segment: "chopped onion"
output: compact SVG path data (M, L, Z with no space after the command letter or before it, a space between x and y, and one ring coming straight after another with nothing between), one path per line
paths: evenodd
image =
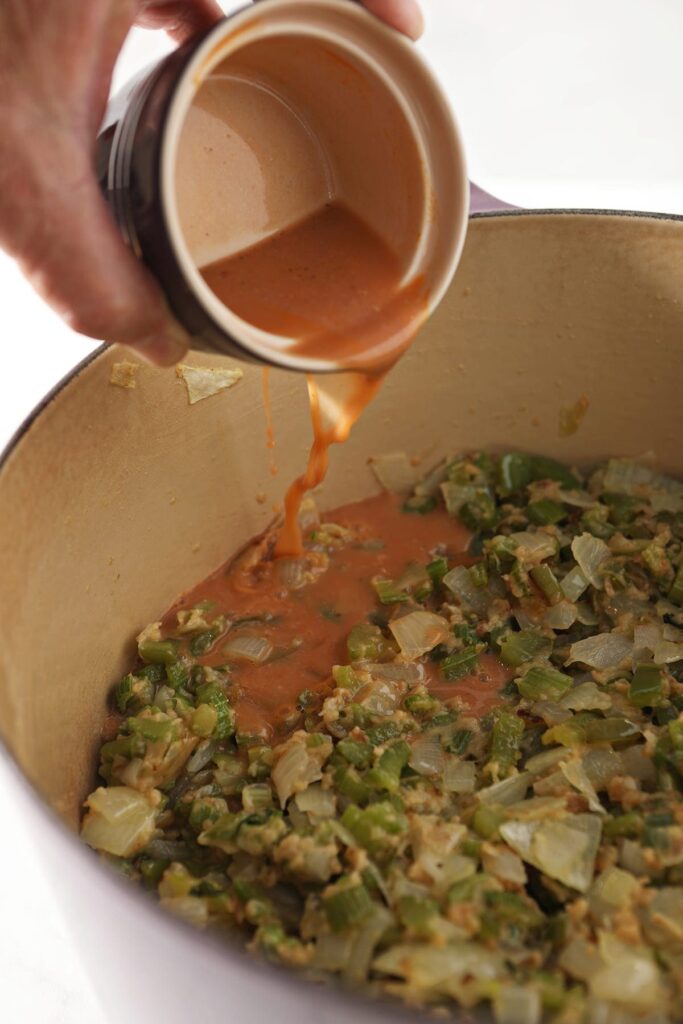
M88 809L81 828L81 838L92 847L120 857L129 857L145 848L154 832L157 811L144 794L125 786L111 786L97 788L87 799Z
M403 654L410 659L418 658L430 651L449 636L451 630L446 620L436 614L426 611L415 611L391 621L388 626L400 647Z
M561 704L554 701L545 700L535 702L531 708L532 713L543 720L547 726L551 726L560 724L570 718L571 714Z
M583 490L559 490L559 497L561 501L572 506L587 509L595 507L598 503L593 499L589 493Z
M639 888L639 884L632 874L612 865L600 874L591 888L589 898L591 913L599 919L629 905L632 897Z
M444 791L458 793L469 793L474 792L476 781L476 768L473 761L463 761L453 755L448 755L442 774L441 784Z
M657 472L649 466L627 459L610 459L604 478L604 487L606 491L627 494L637 497L641 496L646 488L648 499L656 512L666 511L677 512L683 510L683 484Z
M465 608L471 609L482 617L487 613L491 596L487 587L476 587L473 582L467 569L463 566L456 566L444 576L443 583L458 599Z
M435 776L441 774L445 760L445 755L439 737L434 734L420 734L412 745L408 764L419 774L426 776Z
M302 792L298 793L295 798L296 807L301 811L311 815L312 817L321 819L334 817L336 809L336 798L333 790L325 789L319 784L312 784Z
M588 778L597 791L604 790L613 777L624 773L623 755L614 751L607 749L594 748L587 752L582 759L583 767Z
M647 756L644 745L634 745L621 751L619 755L622 765L622 773L646 784L653 784L656 780L656 769L651 757Z
M612 705L612 700L608 693L602 690L592 681L587 681L576 686L560 700L560 705L564 708L574 711L599 710L608 710Z
M560 587L566 598L572 602L576 602L588 587L589 583L581 569L577 566L570 570L560 582Z
M496 846L492 844L485 844L482 853L482 865L485 871L490 873L504 882L509 882L515 885L525 885L527 881L527 874L522 861L520 857L505 846Z
M569 657L566 664L579 662L595 669L605 669L618 668L633 652L633 642L622 634L614 632L597 634L572 644L569 650Z
M653 653L654 660L658 665L667 664L683 660L683 644L676 643L666 640L661 640L654 646Z
M332 751L332 743L329 737L316 734L324 741L310 746L310 737L304 733L297 733L275 751L278 758L272 770L272 777L282 808L293 794L303 792L311 783L319 780L322 775L322 767Z
M610 547L602 540L586 532L572 540L571 549L579 567L590 584L599 589L603 589L603 579L599 572L601 565L611 556Z
M570 784L586 797L591 810L597 813L602 814L606 813L591 782L581 761L573 759L560 763L560 770Z
M602 966L589 978L589 988L594 997L623 1004L638 1010L645 1010L657 1007L661 1000L663 994L660 982L660 975L651 951L641 947L635 947L622 941L608 931L599 931L598 936L598 945Z
M542 1014L541 998L538 989L517 985L507 984L502 986L496 995L493 1002L494 1017L497 1024L539 1024Z
M208 925L209 916L208 905L206 899L191 895L186 896L164 897L160 900L160 906L194 927L200 929L204 928Z
M494 784L479 791L476 795L478 800L483 803L497 803L505 805L510 805L523 800L532 780L532 774L528 771L524 771Z
M145 855L153 858L164 859L172 861L180 861L188 857L188 844L184 842L169 840L158 837L151 840L145 848Z
M385 490L397 494L406 494L413 490L418 479L418 471L405 452L395 452L373 457L368 461L378 481Z
M598 970L600 963L595 946L581 937L577 936L570 941L561 954L559 964L562 969L575 978L581 981L588 981L593 974Z
M595 814L575 814L566 820L506 821L500 827L500 832L505 841L525 860L549 876L580 892L587 892L593 880L594 864L601 837L601 822Z
M543 625L556 630L569 630L576 620L577 616L577 609L575 605L566 600L561 600L555 605L549 608L545 614L543 620Z
M535 775L541 774L549 768L553 767L565 758L569 756L569 751L563 747L557 747L540 753L530 758L525 765L525 770Z
M302 499L298 514L298 521L300 528L304 533L308 533L320 525L320 515L315 500L311 494L307 494Z
M392 714L398 705L403 691L398 685L390 681L375 680L358 690L355 696L356 701L373 714L384 716Z
M245 634L229 638L224 648L225 655L230 659L245 660L257 664L265 662L273 652L273 646L266 638Z
M341 971L350 958L355 935L347 933L332 932L322 934L317 938L311 966L317 969L328 972L337 972Z
M402 943L391 946L373 961L373 969L379 973L405 978L413 988L448 992L454 984L466 977L492 981L500 976L504 969L504 963L501 954L488 951L478 943L455 942L441 948L421 943Z
M557 551L557 543L554 537L542 532L523 531L511 534L509 539L515 544L515 556L526 565L535 565L547 558L554 556Z

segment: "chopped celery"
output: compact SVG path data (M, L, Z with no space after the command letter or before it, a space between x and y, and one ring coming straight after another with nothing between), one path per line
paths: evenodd
M530 569L530 575L533 581L539 588L549 603L553 605L562 600L563 594L557 579L551 567L545 563L543 563Z
M373 580L373 586L378 597L381 603L387 605L405 602L409 600L409 594L404 590L398 589L393 580Z
M502 710L497 712L492 732L490 755L488 766L491 773L501 778L505 777L514 766L520 755L521 742L524 732L524 721L512 712Z
M548 499L541 499L528 504L527 510L530 521L538 525L551 525L559 522L566 517L567 513L566 507L561 503Z
M204 683L197 688L197 698L200 702L211 706L216 711L216 724L213 734L215 739L224 740L235 733L235 722L233 713L225 695L218 685L213 683Z
M444 576L448 573L449 569L448 559L440 557L433 560L426 566L427 572L435 586L440 586Z
M529 669L517 683L520 693L527 699L536 701L543 700L550 700L557 701L569 691L572 685L572 678L552 668L539 666Z
M534 658L541 655L548 655L552 649L552 642L546 635L526 629L518 632L508 632L500 644L500 657L504 664L513 667L517 667Z
M143 641L139 645L139 653L141 658L145 661L151 663L169 665L177 661L178 653L177 642L170 640L166 640L156 641L148 639Z
M330 927L336 932L345 930L359 924L372 912L374 902L362 882L350 876L345 876L327 890L323 900L323 905Z
M631 703L640 708L657 706L663 698L665 682L663 672L658 666L650 664L642 664L637 667L630 684L629 691L629 699Z

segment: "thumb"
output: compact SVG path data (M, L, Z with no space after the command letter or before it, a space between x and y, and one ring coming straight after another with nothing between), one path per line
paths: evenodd
M56 132L44 141L39 154L31 150L31 167L17 167L8 193L14 198L10 210L3 211L3 241L39 293L76 331L102 341L124 343L150 362L164 366L178 361L188 348L188 338L171 316L158 285L123 242L98 187L89 154L76 138Z

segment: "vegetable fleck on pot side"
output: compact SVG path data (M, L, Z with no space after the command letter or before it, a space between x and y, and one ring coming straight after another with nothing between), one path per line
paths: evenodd
M546 457L514 452L496 456L480 453L443 461L403 500L386 506L386 536L360 529L344 510L323 522L310 504L305 509L306 556L273 563L267 540L230 570L229 600L216 600L216 585L207 585L138 637L139 662L116 686L117 733L100 748L100 785L87 799L82 837L122 872L156 894L162 906L199 927L243 931L253 951L316 976L337 975L346 983L446 1012L490 1002L498 1024L667 1024L683 1016L683 485L629 459L612 459L587 476ZM294 699L265 719L251 713L252 683L286 677L301 682ZM415 547L391 548L390 533L412 537ZM322 666L305 659L321 636Z

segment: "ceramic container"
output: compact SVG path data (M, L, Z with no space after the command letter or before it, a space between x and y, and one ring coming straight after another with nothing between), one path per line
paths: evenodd
M158 279L176 316L192 337L194 347L301 370L324 372L337 368L333 357L296 355L291 338L260 330L223 305L204 280L198 269L253 245L334 201L343 203L370 226L400 258L403 288L417 280L426 284L430 299L412 314L405 331L414 332L438 304L454 273L464 240L468 194L461 140L450 107L433 75L410 41L349 0L267 0L246 6L132 81L111 103L98 144L98 169L102 188L127 243Z

